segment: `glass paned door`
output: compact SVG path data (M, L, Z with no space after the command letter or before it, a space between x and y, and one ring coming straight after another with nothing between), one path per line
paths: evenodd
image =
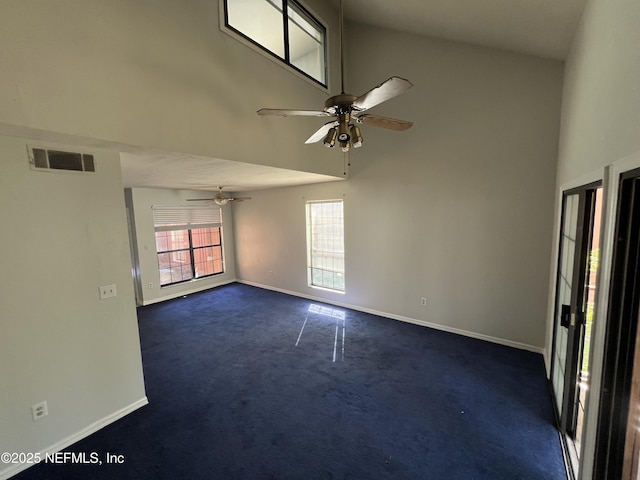
M577 468L581 442L581 432L589 380L589 361L591 330L593 319L599 250L600 224L600 215L602 202L602 189L596 185L590 185L564 193L563 203L555 310L554 339L551 376L554 398L560 420L560 427L566 438L567 449L575 470Z
M564 201L560 245L560 257L555 312L555 337L553 361L553 374L552 381L556 404L559 410L563 403L564 385L565 381L568 329L572 291L574 261L576 246L576 241L578 222L579 194L565 195Z

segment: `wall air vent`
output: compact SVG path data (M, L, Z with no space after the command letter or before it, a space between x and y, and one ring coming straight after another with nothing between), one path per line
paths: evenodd
M86 172L95 172L95 163L93 155L81 153L40 148L30 148L29 162L32 168L46 170L64 170Z

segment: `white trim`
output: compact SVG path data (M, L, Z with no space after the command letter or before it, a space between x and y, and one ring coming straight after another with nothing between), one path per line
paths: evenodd
M473 332L446 326L412 318L380 311L368 308L336 301L329 299L287 290L253 282L242 280L236 282L268 290L276 291L282 293L298 297L325 303L362 312L400 321L460 335L532 352L543 354L543 348Z
M155 297L150 300L145 300L142 302L142 306L145 306L181 297L229 284L238 281L235 279L229 279L213 284L208 283L199 287L195 287L191 289L183 291L173 293L159 297ZM184 286L186 283L181 283L170 286L164 287L161 288L166 289L170 288L173 286ZM205 280L205 278L196 279L200 281ZM193 281L197 280L195 279Z
M616 161L605 169L605 176L603 196L604 202L603 209L604 215L601 254L598 283L599 287L596 295L595 328L592 333L592 342L590 363L592 370L590 374L591 384L585 414L584 432L594 432L585 436L581 451L580 478L591 478L595 451L595 444L601 385L601 379L603 367L606 324L609 308L610 284L611 280L616 219L618 205L619 179L621 174L640 167L640 150L628 156Z
M42 458L49 454L58 452L83 439L136 410L148 404L148 398L145 396L135 402L89 425L75 433L52 445L38 452ZM6 480L24 470L32 466L32 464L15 464L0 472L0 480Z

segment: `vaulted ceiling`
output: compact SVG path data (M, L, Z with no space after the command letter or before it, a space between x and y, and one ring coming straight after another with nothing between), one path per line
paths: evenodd
M543 57L562 60L566 57L584 7L585 0L393 0L344 0L345 17L353 21L418 34L490 47Z
M584 6L584 0L343 0L346 20L406 32L473 44L547 58L561 60L566 58ZM184 156L159 155L147 156L137 153L124 154L122 162L125 186L147 186L204 189L209 189L220 184L230 186L232 191L237 191L331 180L320 176L266 167L258 167L241 163ZM177 161L182 168L175 169Z

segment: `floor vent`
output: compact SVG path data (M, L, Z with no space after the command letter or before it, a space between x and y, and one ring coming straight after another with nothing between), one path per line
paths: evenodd
M62 170L86 172L95 172L95 163L93 155L81 153L57 150L50 150L42 148L30 148L31 154L29 160L32 167L36 169L49 170Z

